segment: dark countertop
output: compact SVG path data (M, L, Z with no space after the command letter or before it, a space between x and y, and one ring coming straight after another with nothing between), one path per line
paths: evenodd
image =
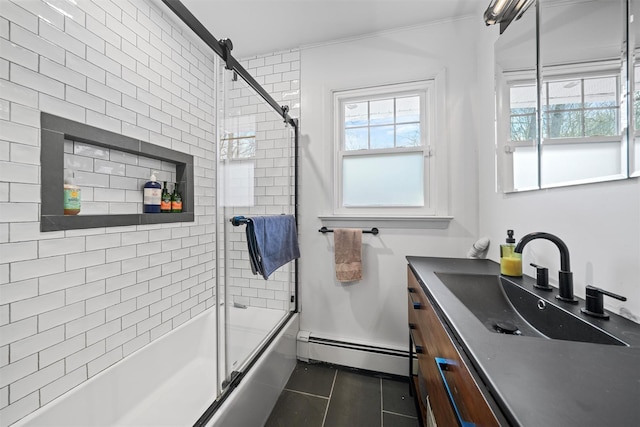
M584 319L628 343L628 347L499 334L489 331L453 294L434 273L499 274L499 264L489 260L443 258L407 256L409 264L429 299L437 305L437 310L454 334L459 346L474 366L479 376L505 417L512 425L523 426L567 427L574 426L640 426L640 325L611 313L611 320L602 320L580 315ZM539 296L573 313L578 313L584 302L574 305L556 300L557 288L550 292L536 290L533 286L535 279L525 276L511 279Z

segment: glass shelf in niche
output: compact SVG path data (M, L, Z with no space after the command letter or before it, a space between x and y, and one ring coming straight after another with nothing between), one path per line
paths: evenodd
M41 231L47 231L194 221L193 196L193 156L73 121L42 113L42 148L41 152L42 190ZM153 174L161 185L166 181L169 192L177 184L183 200L183 212L144 214L143 207L143 187L149 180ZM65 215L65 183L68 190L72 186L79 190L79 204L66 206L66 212L73 215Z

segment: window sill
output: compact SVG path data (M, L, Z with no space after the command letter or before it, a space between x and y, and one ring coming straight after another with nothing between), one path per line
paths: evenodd
M358 216L338 215L320 215L318 217L324 225L331 227L366 228L373 227L427 229L446 229L454 218L451 216L368 216L362 215Z

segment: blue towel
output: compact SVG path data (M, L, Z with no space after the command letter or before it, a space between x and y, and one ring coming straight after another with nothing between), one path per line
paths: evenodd
M253 274L260 274L266 280L275 270L289 262L300 257L295 219L293 215L276 215L274 216L258 216L249 218L246 230L250 262Z

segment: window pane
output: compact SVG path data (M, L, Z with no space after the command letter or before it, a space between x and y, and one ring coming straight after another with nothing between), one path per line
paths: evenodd
M555 111L551 110L546 113L543 118L543 128L546 130L544 136L550 138L582 137L582 115L580 110L576 111Z
M420 132L420 123L414 124L396 125L396 147L412 147L421 146L422 144Z
M610 136L618 134L617 127L617 108L607 109L589 110L585 111L585 136Z
M394 148L394 126L375 126L370 128L370 149Z
M587 108L614 107L617 105L616 89L617 79L614 77L604 77L600 78L584 79L585 107Z
M396 123L416 122L420 121L420 96L411 96L413 97L397 98L396 101Z
M516 147L513 156L513 170L514 190L525 190L535 188L538 186L538 159L537 152L535 147Z
M510 141L521 141L532 140L536 138L536 131L537 127L536 118L536 108L537 104L536 85L516 86L510 87L510 116L511 124Z
M394 120L394 103L392 98L387 100L371 101L370 104L370 125L388 124L392 124Z
M224 160L228 159L228 153L229 141L225 139L222 139L219 146L220 154L220 158Z
M422 153L401 153L403 154L358 156L344 156L343 161L343 205L348 207L367 206L404 206L419 207L424 206L424 158Z
M582 107L581 85L579 80L572 80L570 81L566 81L552 82L548 83L548 93L547 106L550 111L577 109Z
M353 150L357 150L368 149L368 128L353 128L351 129L345 129L345 145L344 149L348 151Z
M511 116L511 141L521 141L532 140L536 138L536 117L534 114L529 115Z
M574 144L548 145L542 147L542 185L547 186L618 175L622 172L621 151L623 146L619 143L590 143L588 144Z
M368 104L365 100L365 102L353 103L349 103L345 104L344 111L345 123L345 127L362 126L368 124Z
M535 85L529 85L525 86L514 86L510 88L510 107L512 110L517 109L521 109L525 108L530 110L535 111L536 106L537 102L536 87Z
M255 139L253 138L247 138L245 139L240 139L236 141L235 148L235 152L233 156L235 158L250 158L255 157L255 152L256 148Z

